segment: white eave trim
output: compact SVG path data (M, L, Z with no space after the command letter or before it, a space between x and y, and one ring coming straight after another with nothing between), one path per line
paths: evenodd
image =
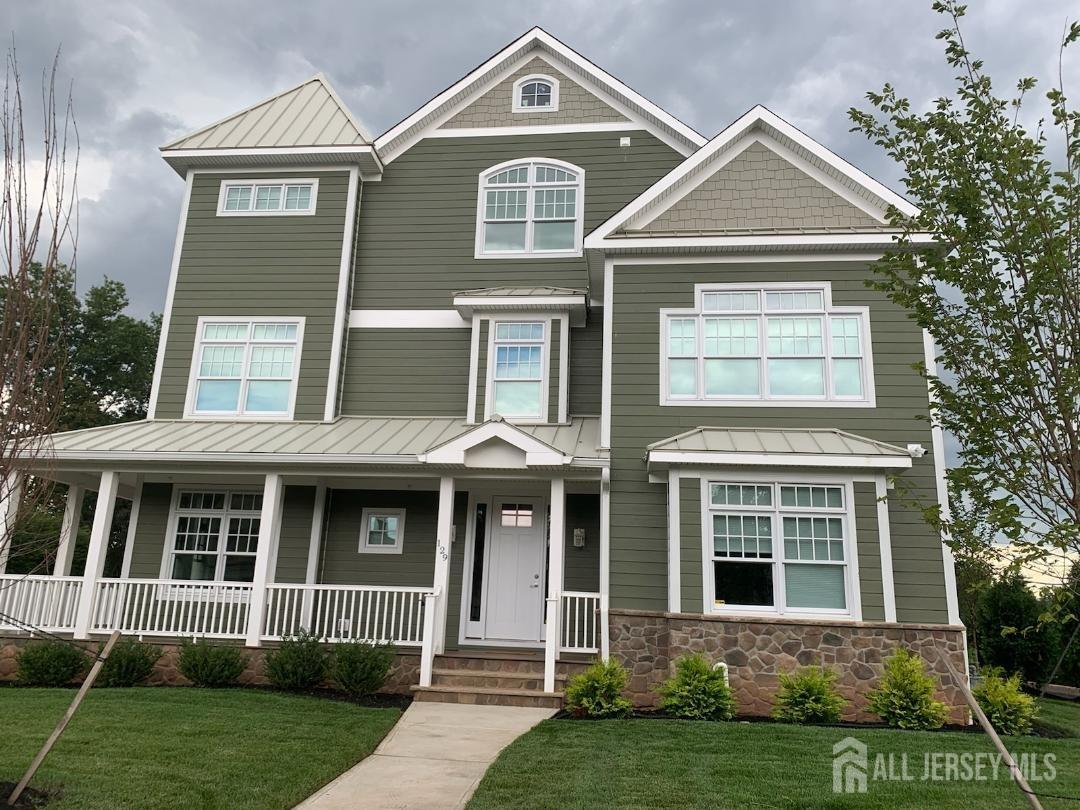
M871 233L835 233L753 234L722 236L630 236L604 237L595 231L585 238L584 249L601 249L609 251L639 251L661 249L667 250L685 248L728 249L782 249L795 248L818 249L865 249L875 247L889 248L897 245L900 234L893 232ZM917 233L910 236L910 243L932 245L938 241L930 233Z
M912 458L902 456L885 456L771 453L708 451L651 450L648 454L649 467L661 467L669 465L793 467L865 469L909 469L912 465Z
M301 165L317 163L333 165L358 165L369 180L382 175L383 165L374 147L368 143L354 145L324 146L263 147L217 148L160 149L162 158L178 172L191 168L243 167L265 165Z
M452 302L464 318L470 318L474 311L531 311L535 310L564 311L583 310L586 304L585 294L569 296L455 296Z

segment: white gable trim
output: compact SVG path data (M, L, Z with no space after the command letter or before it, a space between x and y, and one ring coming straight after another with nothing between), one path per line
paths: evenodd
M703 147L598 227L586 239L586 248L601 247L602 241L621 229L650 221L683 197L689 191L680 191L684 182L692 188L698 185L692 181L701 168L710 175L741 151L739 142L756 128L769 140L764 142L769 148L782 147L781 156L793 162L801 169L811 168L815 169L814 179L821 181L821 176L830 177L829 189L845 188L845 198L852 202L850 195L860 198L859 207L869 212L876 207L882 211L890 204L908 216L915 216L919 210L908 201L867 175L764 107L756 106L722 131ZM816 157L836 172L835 176L812 166L769 134L767 129L772 129ZM838 181L843 176L865 191L867 196L858 195Z
M541 29L533 28L374 140L375 145L385 164L390 162L422 138L427 136L454 114L500 82L527 61L538 56L560 72L567 72L573 79L601 97L614 108L667 142L683 154L689 154L707 142L701 135Z
M467 451L493 439L497 439L516 448L524 453L526 466L562 466L573 462L573 457L564 455L560 451L506 422L491 420L460 436L417 456L421 463L441 465L465 465Z

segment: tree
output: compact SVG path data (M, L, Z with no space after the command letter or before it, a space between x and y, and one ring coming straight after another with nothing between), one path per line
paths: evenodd
M984 665L1004 668L1007 674L1020 673L1025 681L1042 683L1053 667L1060 651L1060 627L1054 623L1040 624L1039 618L1044 608L1019 571L1010 570L1003 573L979 598L976 613L976 621L980 660Z
M48 449L36 438L53 430L59 417L65 362L63 344L51 338L65 328L52 293L65 252L70 265L74 260L78 144L69 95L62 115L58 116L55 90L58 56L43 77L41 100L41 132L26 136L21 79L14 46L7 53L3 102L0 111L0 136L3 142L3 178L0 182L0 446L0 541L0 563L24 548L14 548L16 538L34 535L16 531L50 497L52 488L47 478L35 478L28 487L19 485L20 467L32 461L38 468L48 464Z
M1025 562L1080 551L1080 148L1080 113L1070 107L1060 81L1045 94L1050 114L1030 131L1020 122L1026 97L1036 86L1035 78L1022 78L1012 99L998 98L980 60L969 54L959 27L966 8L952 0L939 0L932 7L950 22L940 34L948 63L957 70L955 98L938 98L928 112L920 113L890 85L867 95L874 111L850 110L853 127L884 148L902 166L907 192L921 211L911 218L892 208L888 220L898 233L898 247L877 263L873 285L903 307L932 335L940 353L941 376L927 375L933 398L931 419L960 441L960 463L948 472L951 514L927 506L926 517L948 533L952 547L981 546L1004 538L1020 549ZM1080 37L1080 24L1068 24L1058 57ZM919 239L932 234L936 245Z

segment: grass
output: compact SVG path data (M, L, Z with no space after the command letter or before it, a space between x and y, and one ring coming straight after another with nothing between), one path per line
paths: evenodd
M521 806L564 809L609 806L633 808L733 807L786 808L856 807L1019 808L1026 802L1002 768L998 782L922 782L925 753L994 752L985 735L959 732L906 732L883 729L852 729L788 726L770 723L717 723L639 719L622 721L545 721L505 749L479 786L468 810ZM899 769L900 754L907 754L908 771L917 781L869 781L867 794L835 795L832 790L832 745L850 735L867 744L872 768L875 755L892 753ZM1080 796L1080 740L1015 737L1005 741L1012 753L1055 754L1056 780L1032 783L1037 792ZM1044 798L1044 808L1077 807L1077 803Z
M1055 736L1080 738L1080 702L1069 701L1049 698L1044 698L1038 702L1039 710L1036 722L1037 730L1048 732Z
M37 788L59 790L60 796L48 808L289 808L371 752L400 716L399 709L361 707L345 702L257 690L173 688L93 689L30 785ZM74 696L71 689L0 688L0 781L17 781Z

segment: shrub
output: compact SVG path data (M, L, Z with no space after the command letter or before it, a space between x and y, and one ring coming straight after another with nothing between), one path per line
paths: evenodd
M899 649L885 661L885 672L878 686L869 693L869 709L890 725L904 729L934 729L942 726L947 716L947 707L941 702L934 699L935 681L925 670L925 662L919 657L904 649Z
M356 641L335 645L331 667L331 678L345 692L355 698L364 697L375 693L385 682L394 660L395 650L391 644L373 644L361 641Z
M616 660L610 659L606 661L598 660L582 673L572 678L565 691L565 706L576 716L594 718L625 718L631 713L634 704L622 694L628 682L628 673Z
M983 665L1002 668L1006 672L1019 672L1022 680L1041 683L1048 677L1061 651L1060 627L1055 623L1040 624L1040 617L1044 609L1022 575L1015 573L1005 573L980 595L976 610L976 622L979 657Z
M196 686L205 687L218 687L234 685L247 666L248 659L237 646L214 645L200 639L194 642L184 641L180 648L178 664L181 673Z
M1018 735L1030 732L1037 710L1034 698L1021 691L1020 674L1015 674L1007 678L1000 669L992 668L983 672L983 680L972 690L977 701L998 733L1009 735Z
M284 638L278 649L267 652L265 660L265 672L271 683L279 689L294 690L308 690L319 686L325 679L329 668L328 651L326 647L317 636L301 631L298 635Z
M146 680L152 672L155 664L162 654L162 650L156 646L142 643L132 638L123 638L117 641L105 662L95 684L107 687L131 687Z
M18 682L23 685L57 687L65 686L88 669L91 660L88 655L75 646L59 641L37 642L24 646L18 654L16 662L16 673Z
M676 673L658 689L661 696L661 708L675 717L699 720L726 720L734 717L735 707L733 696L722 669L714 669L702 654L689 654L676 660Z
M774 718L781 721L799 724L816 723L836 723L840 721L845 701L836 689L837 674L834 670L823 667L800 667L790 674L782 672L779 676L780 687L776 696L776 704L772 713Z

